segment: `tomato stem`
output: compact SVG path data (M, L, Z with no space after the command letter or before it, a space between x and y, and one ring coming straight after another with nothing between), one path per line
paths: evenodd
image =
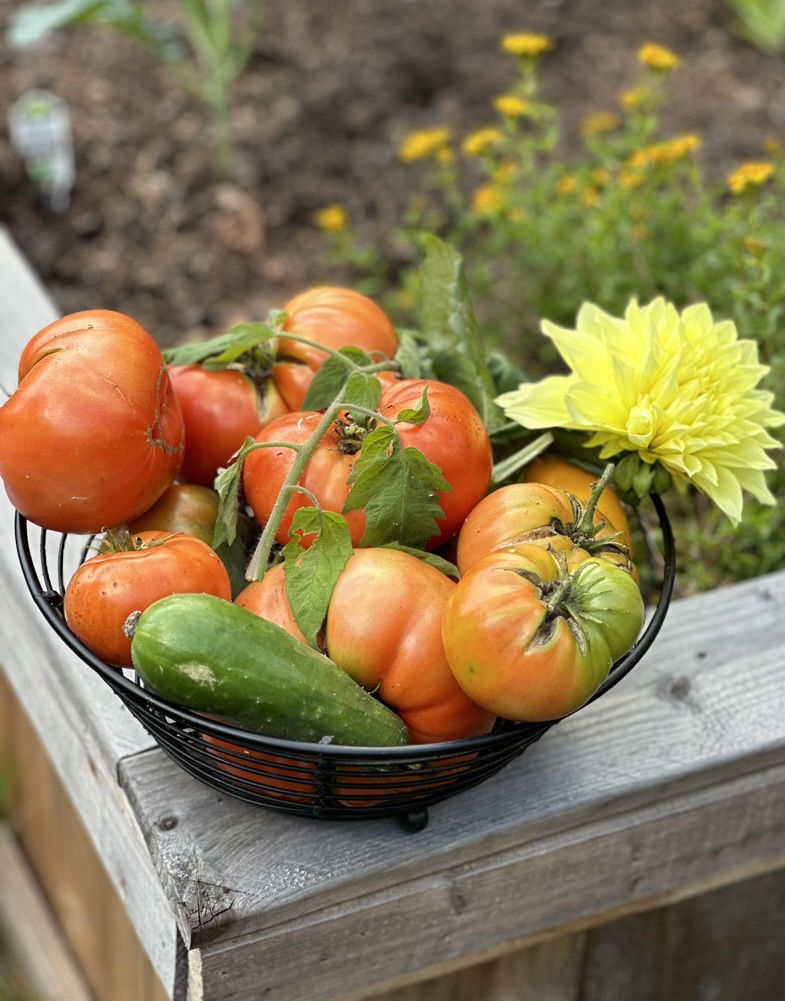
M608 463L605 467L601 476L593 485L591 494L583 510L581 521L576 525L576 529L584 535L594 535L596 531L594 524L594 517L600 497L605 488L612 480L615 468L613 463Z
M280 490L258 543L249 563L246 576L249 581L261 580L267 567L274 543L276 535L292 493L304 471L320 440L328 431L346 404L345 396L346 382L330 406L326 409L319 423L307 441L297 448L295 460Z

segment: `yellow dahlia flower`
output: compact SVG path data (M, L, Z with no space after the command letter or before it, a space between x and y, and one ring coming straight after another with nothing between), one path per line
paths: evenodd
M768 505L776 502L765 482L764 471L776 466L765 450L782 446L765 429L785 424L785 414L772 410L773 394L756 387L769 368L759 363L757 343L738 339L735 325L729 321L715 322L706 304L690 306L681 313L660 297L644 307L632 301L623 318L613 317L592 304L585 304L578 313L576 330L568 330L545 321L542 328L572 370L570 375L551 376L499 396L496 401L508 417L530 429L561 428L590 432L586 447L599 447L602 460L634 452L645 464L661 463L681 489L689 482L706 494L736 525L741 520L744 489Z

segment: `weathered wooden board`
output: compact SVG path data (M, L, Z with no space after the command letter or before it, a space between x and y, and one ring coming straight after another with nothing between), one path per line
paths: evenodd
M559 937L439 978L375 995L376 1001L631 1001L741 1001L782 1001L785 989L785 951L782 947L782 934L785 923L785 872L781 870L665 907L626 917L577 934Z
M163 982L173 989L177 937L173 912L152 866L140 830L117 783L117 763L124 756L156 745L105 685L51 633L28 594L17 560L13 534L13 511L4 490L0 489L0 667L32 722L86 826L122 899L124 900ZM1 228L0 233L0 385L10 392L15 388L18 357L28 339L58 313Z
M438 964L461 963L475 949L494 949L560 927L602 920L631 908L646 908L783 865L785 845L781 800L785 763L785 699L782 685L785 573L675 603L653 650L616 690L550 732L518 760L480 786L435 807L426 831L410 836L388 821L335 824L297 819L228 801L192 779L182 779L176 803L163 792L176 780L177 767L158 755L140 755L123 763L122 776L169 892L181 902L183 930L197 947L205 999L254 997L262 968L267 998L289 1001L330 997ZM312 957L308 969L297 963L298 954ZM741 643L739 624L754 625Z
M0 826L0 930L4 946L8 948L24 972L26 980L35 996L51 1001L91 1001L88 986L69 949L24 855L8 825L3 822Z

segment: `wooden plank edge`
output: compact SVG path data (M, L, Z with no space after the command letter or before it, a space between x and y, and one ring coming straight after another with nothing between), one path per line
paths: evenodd
M598 819L577 832L549 837L480 866L465 865L345 904L330 907L259 936L247 935L242 941L214 943L188 955L192 966L199 964L203 994L194 994L194 1001L249 1001L264 989L266 1001L334 1001L384 992L399 983L414 982L572 930L606 923L614 918L689 897L785 866L785 823L780 810L785 765L735 780L713 789L636 811L626 818ZM569 874L586 871L589 866L590 881L578 899ZM260 968L257 961L261 954L268 958Z
M15 836L7 823L1 823L0 828L0 925L6 943L34 995L42 1001L94 1001L86 980L65 940L61 930Z
M412 973L402 975L372 988L334 996L328 1001L367 1001L398 989L408 987L479 965L530 948L583 933L613 922L670 906L695 897L783 869L785 860L773 859L753 862L732 872L724 872L707 878L697 894L693 887L674 888L666 892L639 899L609 910L600 921L593 917L585 917L535 933L472 952L458 958L437 963ZM202 1001L203 995L189 996L186 1001Z

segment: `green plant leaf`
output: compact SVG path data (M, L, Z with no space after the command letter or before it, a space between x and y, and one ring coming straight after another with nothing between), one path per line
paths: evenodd
M297 624L311 646L318 647L317 638L324 622L335 585L353 551L350 532L346 520L339 514L311 507L297 509L290 530L290 540L283 548L286 594ZM308 549L303 548L300 541L299 530L305 535L317 535Z
M53 32L69 26L100 20L100 16L107 4L105 0L62 0L59 2L45 5L23 6L11 16L8 29L8 42L11 47L26 47L36 44Z
M330 355L317 371L308 389L303 405L302 410L321 410L330 405L345 385L349 377L354 372L354 365L368 364L369 360L366 354L356 347L344 347L335 354ZM355 403L361 402L355 399Z
M353 372L349 377L346 383L345 393L347 408L356 419L364 419L366 414L353 410L352 405L373 411L377 409L382 393L381 381L372 373Z
M518 472L530 463L553 443L554 438L550 431L546 431L514 453L495 463L493 468L492 485L498 486Z
M427 394L427 385L424 389L419 402L416 408L407 408L400 411L396 417L397 422L419 425L424 423L430 415L431 410Z
M438 503L437 493L451 490L440 469L414 447L403 448L395 429L382 425L368 435L354 464L348 482L352 486L342 512L364 508L367 524L361 546L379 546L394 542L420 549L440 530L436 519L444 519L444 513Z
M399 347L394 360L399 364L403 378L423 378L420 354L417 340L412 332L404 329L398 329L396 332L398 336Z
M436 378L456 386L471 400L490 432L506 421L494 400L496 393L494 382L485 359L485 352L470 297L462 258L452 247L432 235L425 238L426 254L421 276L421 297L420 316L423 335L428 347L432 368Z
M202 363L204 367L213 370L225 368L242 355L274 339L278 332L275 328L265 323L242 323L234 327L227 333L205 341L191 342L163 351L163 357L167 364L176 366Z
M235 455L235 461L226 468L219 471L213 485L219 496L219 506L212 543L214 550L225 543L232 547L237 536L237 524L239 504L239 497L244 459L257 446L253 438L249 436Z

